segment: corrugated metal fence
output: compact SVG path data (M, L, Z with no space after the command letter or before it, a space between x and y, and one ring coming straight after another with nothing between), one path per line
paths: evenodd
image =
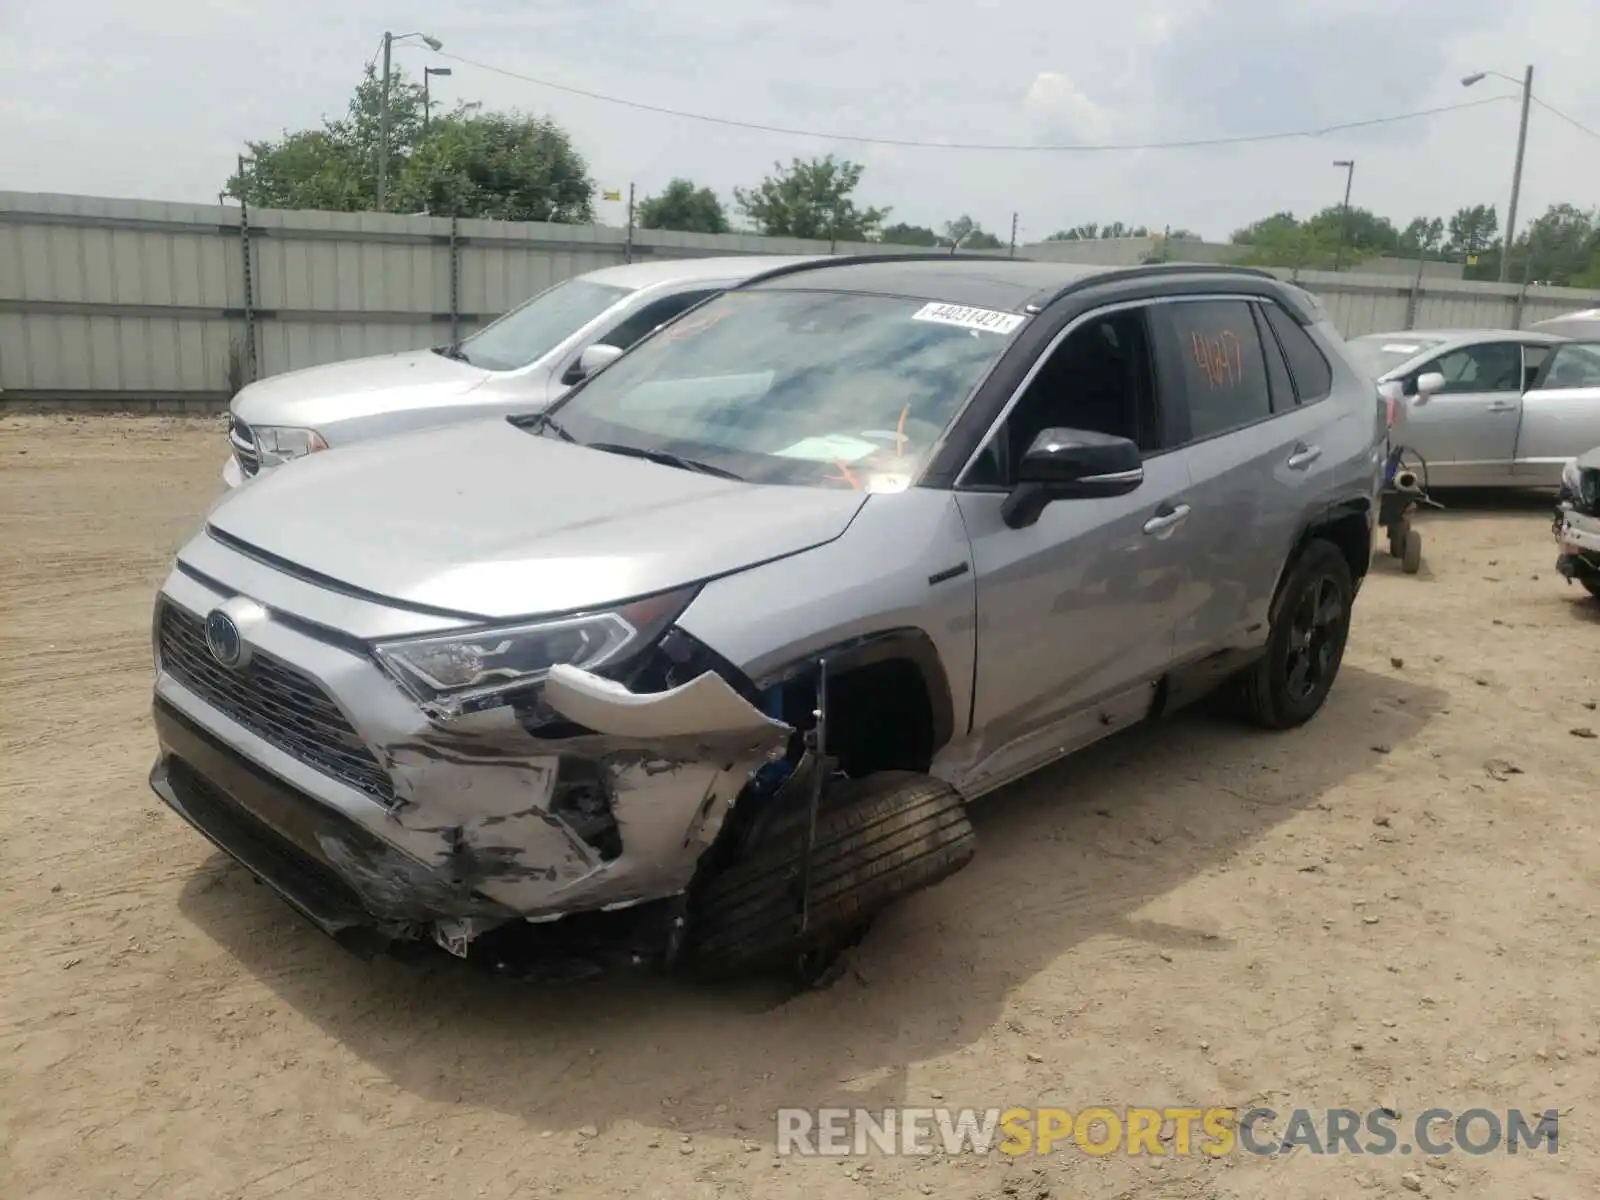
M0 192L0 403L20 407L219 408L240 385L254 378L344 358L442 343L471 331L544 287L574 275L623 261L757 253L883 252L897 247L653 231L626 232L608 227L508 223L415 216L276 211L84 197ZM1434 279L1305 272L1297 280L1322 299L1345 334L1429 326L1514 327L1600 302L1599 293ZM1070 242L1019 248L1018 254L1062 259L1074 253ZM1134 260L1149 247L1128 247Z

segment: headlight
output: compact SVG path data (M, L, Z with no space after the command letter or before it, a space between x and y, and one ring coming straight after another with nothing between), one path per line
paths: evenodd
M698 589L691 587L622 605L608 611L573 615L508 626L463 631L378 644L373 649L380 666L433 716L452 717L498 706L541 683L554 665L567 664L591 671L650 645L682 613Z
M1581 478L1576 459L1573 459L1564 464L1561 474L1561 486L1569 491L1575 496L1581 491Z
M264 465L275 465L328 448L327 442L317 431L305 428L254 426L252 431Z

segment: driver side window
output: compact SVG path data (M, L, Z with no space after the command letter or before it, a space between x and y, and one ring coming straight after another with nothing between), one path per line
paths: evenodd
M983 488L1011 487L1016 466L1039 433L1048 428L1071 428L1127 438L1148 454L1160 447L1145 310L1132 308L1091 317L1066 337L1047 359L965 477L964 485Z
M1416 371L1408 381L1408 392L1414 392L1416 378L1435 371L1444 377L1445 385L1440 394L1464 394L1522 390L1523 369L1520 344L1509 342L1471 345L1448 352Z

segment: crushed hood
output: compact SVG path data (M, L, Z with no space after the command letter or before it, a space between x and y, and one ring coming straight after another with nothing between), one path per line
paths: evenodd
M354 445L296 460L226 497L210 514L208 529L296 568L403 603L492 619L592 608L702 580L824 544L842 534L867 498L862 492L812 487L747 484L568 444L493 418Z
M315 428L356 417L436 404L443 398L465 394L490 377L490 371L425 350L353 359L279 374L249 384L236 395L230 407L234 415L249 424Z

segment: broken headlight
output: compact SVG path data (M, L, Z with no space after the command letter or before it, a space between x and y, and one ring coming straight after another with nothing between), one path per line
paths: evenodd
M1566 462L1563 466L1560 478L1560 483L1563 490L1575 498L1579 496L1581 491L1581 474L1575 458Z
M591 671L613 664L651 645L688 605L698 588L687 588L628 603L607 611L571 615L491 628L459 631L374 645L378 664L431 714L452 717L502 705L541 682L555 664L569 665Z
M306 428L255 426L251 429L264 466L276 465L328 448L327 442L316 430Z

